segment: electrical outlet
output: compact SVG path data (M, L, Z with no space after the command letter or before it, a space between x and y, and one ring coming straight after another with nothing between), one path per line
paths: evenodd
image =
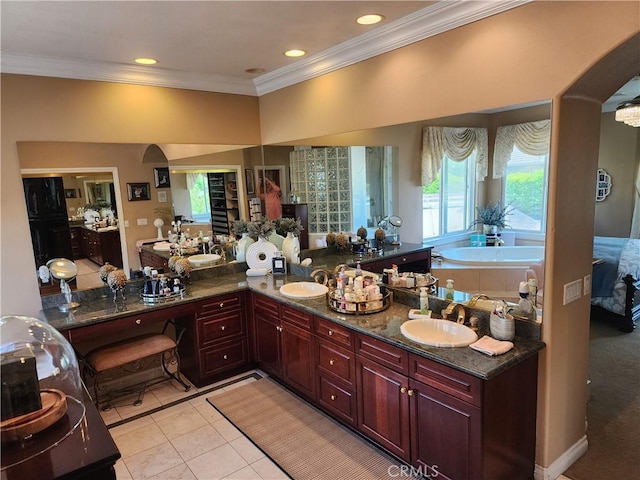
M137 224L138 226L142 226L147 225L147 218L140 218L138 219L137 220Z
M589 274L584 276L583 281L583 294L584 296L591 295L591 275Z
M129 221L127 220L124 221L124 226L125 228L129 227Z
M568 283L564 285L564 291L563 306L578 299L581 297L582 287L582 279L579 279Z

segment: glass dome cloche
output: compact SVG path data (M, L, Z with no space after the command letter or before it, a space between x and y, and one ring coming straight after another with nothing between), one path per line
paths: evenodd
M0 424L0 432L2 440L2 469L40 453L57 444L79 426L85 414L83 390L77 359L72 347L62 334L46 322L28 316L0 316L0 361L2 381L2 420ZM37 445L38 452L30 447Z

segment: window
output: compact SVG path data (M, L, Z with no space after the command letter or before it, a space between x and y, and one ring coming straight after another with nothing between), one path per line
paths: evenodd
M423 186L423 238L430 238L467 230L473 220L473 215L475 191L476 154L475 150L470 156L461 161L453 161L445 154L440 172L431 184Z
M191 208L191 215L194 220L200 222L209 222L211 219L209 192L206 173L187 173L187 186L189 193Z
M516 230L543 232L545 228L547 193L548 154L540 155L530 155L523 152L516 146L514 146L503 176L504 180L505 204L511 205L513 212L508 218L509 227Z

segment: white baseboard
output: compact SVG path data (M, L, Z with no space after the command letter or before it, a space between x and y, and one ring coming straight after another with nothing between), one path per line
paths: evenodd
M587 451L588 447L587 437L585 435L559 457L548 467L542 467L536 464L534 474L534 480L556 480L576 461Z

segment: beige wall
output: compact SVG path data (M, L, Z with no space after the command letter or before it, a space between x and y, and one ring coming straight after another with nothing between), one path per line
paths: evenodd
M604 201L596 203L595 216L595 235L603 236L626 237L630 234L635 195L635 174L640 164L640 129L631 127L615 120L615 113L611 112L602 115L598 168L604 168L612 179L612 188L610 194Z
M575 238L589 239L593 233L594 207L593 193L599 133L600 103L637 72L637 57L627 51L627 63L635 62L635 71L626 64L610 69L611 75L596 75L608 83L599 90L601 96L566 99L562 95L604 56L640 30L640 5L636 2L536 2L259 98L262 143L286 143L325 135L380 128L486 109L553 99L553 117L550 198L543 335L548 347L541 353L538 433L536 463L547 468L584 436L588 342L588 297L562 306L562 284L590 273L591 244L587 241L576 244ZM39 307L24 204L13 200L22 196L16 142L30 140L147 143L260 143L256 99L188 91L3 75L2 80L2 157L1 202L3 226L11 225L11 231L2 228L2 313L36 314ZM399 176L403 189L396 204L407 225L419 225L417 204L421 190L416 181L420 165L414 153L401 154ZM379 144L411 145L410 153L419 151L419 124L409 128L370 130L372 145L378 132L385 137ZM575 95L590 93L588 89L576 89Z

